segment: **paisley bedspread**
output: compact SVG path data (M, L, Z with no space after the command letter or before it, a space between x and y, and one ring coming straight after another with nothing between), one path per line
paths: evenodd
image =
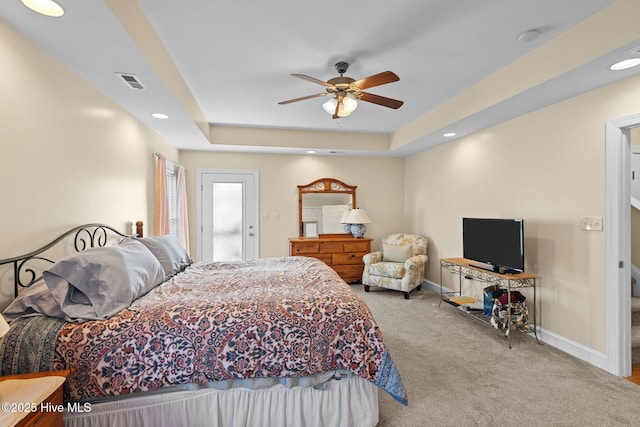
M236 263L195 263L181 273L160 285L108 320L64 324L59 332L52 369L75 369L65 388L66 400L79 401L159 389L167 386L236 379L301 377L328 371L347 370L383 388L401 403L406 404L407 400L402 381L383 341L383 336L366 305L335 272L317 259L300 257L262 259Z

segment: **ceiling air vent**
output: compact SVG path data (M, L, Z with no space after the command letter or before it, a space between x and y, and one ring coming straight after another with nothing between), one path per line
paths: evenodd
M135 75L132 74L116 73L117 74L121 77L130 88L140 90L145 88Z

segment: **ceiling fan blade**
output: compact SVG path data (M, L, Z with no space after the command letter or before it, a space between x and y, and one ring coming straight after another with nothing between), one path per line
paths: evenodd
M372 103L386 107L396 109L400 108L404 102L397 100L365 92L359 92L357 96L360 100Z
M334 88L334 85L330 84L326 82L303 74L291 74L292 76L300 78L323 86L329 88Z
M354 82L353 84L362 90L369 88L386 84L394 82L400 80L398 76L394 73L390 71L384 71L384 72L364 78Z
M279 105L285 105L291 103L305 100L324 96L329 95L329 93L319 93L317 94L311 95L303 97L288 100L284 101L278 102Z

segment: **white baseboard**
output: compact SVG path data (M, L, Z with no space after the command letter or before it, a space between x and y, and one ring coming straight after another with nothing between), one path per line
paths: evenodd
M604 370L608 371L608 362L607 355L597 351L552 332L537 326L537 332L539 341L552 346L577 358ZM424 288L425 284L428 289L438 293L441 292L440 285L426 279L423 283ZM454 292L447 288L442 288L443 293ZM638 270L639 276L640 278L640 270ZM640 283L638 279L636 283ZM529 333L533 337L533 333Z

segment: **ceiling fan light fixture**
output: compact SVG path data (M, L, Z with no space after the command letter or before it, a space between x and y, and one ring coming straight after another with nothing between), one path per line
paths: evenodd
M333 114L335 112L335 108L337 103L337 101L335 97L333 97L328 100L322 104L323 109L329 114Z
M347 94L340 98L340 104L338 108L337 117L346 117L350 115L357 108L358 104L357 100L353 94ZM329 100L322 104L324 110L329 114L333 115L336 111L336 106L338 102L338 96L336 96L329 99Z
M342 101L343 109L347 116L351 114L351 113L357 109L358 103L354 95L349 93L344 97L343 97Z

